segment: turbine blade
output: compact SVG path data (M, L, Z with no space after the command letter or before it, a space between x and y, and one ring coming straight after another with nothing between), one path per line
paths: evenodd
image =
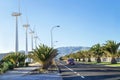
M21 8L20 5L20 0L18 0L18 12L20 13Z

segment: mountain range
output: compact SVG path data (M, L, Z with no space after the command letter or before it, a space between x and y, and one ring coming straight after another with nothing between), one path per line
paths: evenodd
M58 58L65 55L72 53L74 53L81 50L87 50L91 48L89 47L77 46L79 47L59 47L57 48L58 52L58 57L57 55ZM0 53L0 60L6 55L8 54L6 53ZM25 52L26 51L22 50L18 52L25 53ZM11 52L12 52L12 51L11 50Z
M58 53L58 57L66 55L72 53L74 53L81 50L87 50L91 48L89 47L77 46L79 47L61 47L57 48L59 55Z

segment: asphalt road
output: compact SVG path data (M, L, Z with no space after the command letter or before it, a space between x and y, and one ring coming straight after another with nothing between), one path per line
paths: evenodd
M61 74L63 78L63 80L120 80L120 67L108 67L99 65L95 65L87 64L77 63L74 65L66 65L65 63L61 62L59 62L59 67L61 71Z

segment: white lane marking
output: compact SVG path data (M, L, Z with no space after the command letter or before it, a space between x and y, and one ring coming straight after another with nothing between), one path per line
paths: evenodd
M73 72L76 73L78 72Z
M61 63L59 63L68 69L69 70L73 72L79 76L80 76L80 74L76 72L72 69L68 67ZM81 78L86 78L83 76L81 76Z
M86 78L83 76L81 76L81 78Z
M73 72L76 73L78 72Z
M64 65L64 67L65 67L71 71L74 71L72 69Z
M83 76L81 76L81 78L86 78ZM80 76L79 72L77 75Z

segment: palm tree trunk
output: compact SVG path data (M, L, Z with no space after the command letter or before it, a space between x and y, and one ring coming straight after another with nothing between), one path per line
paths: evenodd
M83 62L85 62L85 58L83 58Z
M77 61L81 61L81 59L79 57Z
M42 69L47 70L49 66L48 62L45 62L44 64L43 62Z
M117 64L117 62L115 58L116 57L112 57L111 62L111 64Z
M89 62L91 62L91 58L89 56L88 61Z
M99 56L97 59L97 63L101 63L101 58Z

